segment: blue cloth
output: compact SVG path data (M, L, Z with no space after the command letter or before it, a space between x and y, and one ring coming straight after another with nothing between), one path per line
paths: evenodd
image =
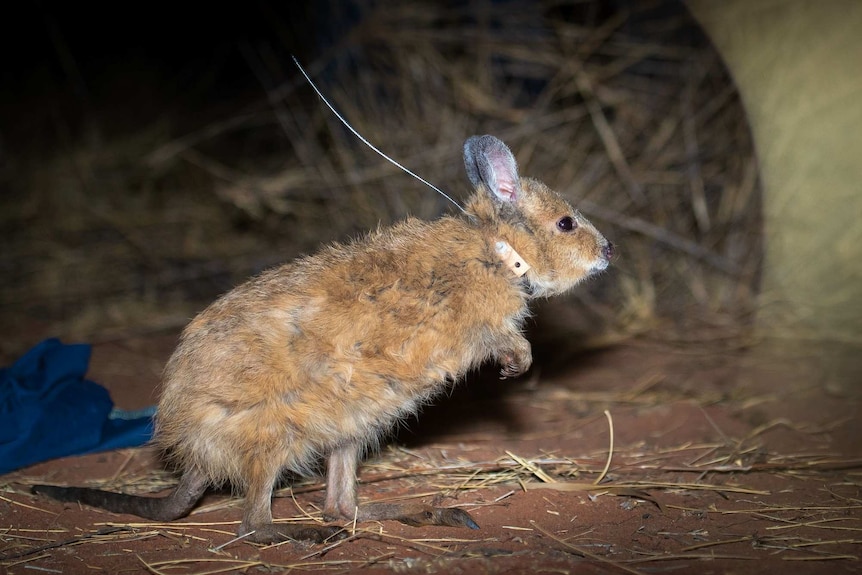
M41 342L8 368L0 370L0 474L52 458L141 445L147 442L152 436L155 407L135 412L116 410L106 388L84 378L90 361L91 349L87 344L66 345L53 338Z

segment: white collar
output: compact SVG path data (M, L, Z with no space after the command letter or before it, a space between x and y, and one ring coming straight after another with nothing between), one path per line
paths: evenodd
M498 240L495 244L494 248L498 256L505 265L518 277L522 277L531 267L512 247L509 243L504 240Z

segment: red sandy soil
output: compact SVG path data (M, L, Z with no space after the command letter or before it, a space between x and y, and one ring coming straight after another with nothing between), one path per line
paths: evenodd
M518 381L498 381L493 375L471 378L406 425L385 449L361 468L361 500L413 497L436 505L457 505L469 510L482 529L413 528L393 522L356 525L354 535L331 545L293 543L264 547L233 539L241 512L239 501L227 492L210 493L190 518L169 524L160 524L31 496L28 483L105 484L135 492L170 481L147 447L45 462L0 478L0 567L9 574L56 573L420 573L862 573L862 454L859 399L826 393L817 372L798 360L776 360L757 355L639 342L572 358L561 370L537 369ZM96 345L89 378L108 386L119 407L138 408L155 402L158 375L174 343L174 336L157 336ZM318 478L278 492L272 508L277 519L317 515L324 494ZM609 470L604 474L613 429L613 450Z

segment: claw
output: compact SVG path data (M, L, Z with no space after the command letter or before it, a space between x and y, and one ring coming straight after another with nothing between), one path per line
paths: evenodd
M463 519L463 525L471 529L476 530L480 529L479 525L473 520L471 516L465 512L463 512L465 516Z
M503 379L510 378L514 378L519 376L527 371L520 366L513 364L509 364L505 366L500 370L502 380Z
M473 529L479 529L478 525L466 511L456 508L440 508L439 513L440 525L459 526L464 526Z

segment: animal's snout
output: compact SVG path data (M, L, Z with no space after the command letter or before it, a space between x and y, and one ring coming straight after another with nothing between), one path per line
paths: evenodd
M593 266L592 271L593 273L602 271L608 268L611 259L615 252L615 247L611 241L605 241L605 243L599 248L600 256Z

